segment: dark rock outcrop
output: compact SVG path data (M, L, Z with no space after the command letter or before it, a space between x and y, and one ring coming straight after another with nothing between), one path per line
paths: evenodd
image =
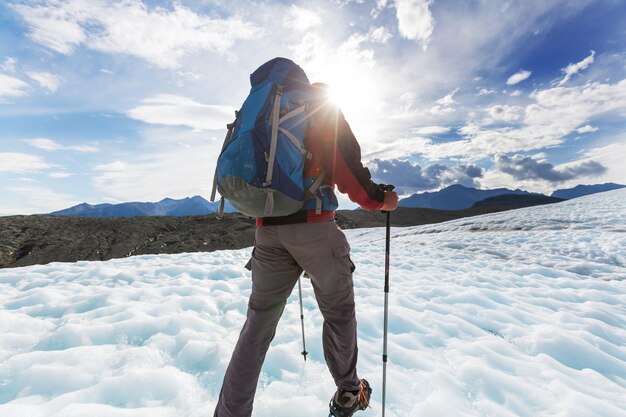
M505 194L487 198L476 203L471 208L497 207L508 208L520 208L555 203L563 201L565 200L561 198L550 197L542 194Z
M55 261L68 262L83 260L105 260L143 254L152 254L209 251L247 247L254 243L254 220L239 214L229 214L220 222L213 216L170 217L95 218L65 217L42 215L0 217L0 267L13 267L47 263Z
M568 189L561 189L554 191L550 196L560 198L566 199L570 199L592 194L602 192L609 191L626 187L625 185L618 184L614 183L603 183L605 184L583 185L577 185L576 187Z
M180 217L166 216L115 218L93 218L40 215L0 217L0 267L15 267L54 262L72 262L84 260L97 261L146 254L167 254L244 248L254 244L255 220L237 213L227 214L219 221L212 215ZM399 207L391 216L393 226L406 226L435 223L502 210L501 207L452 211ZM337 212L336 219L339 226L345 229L385 226L385 215L378 211L343 210Z

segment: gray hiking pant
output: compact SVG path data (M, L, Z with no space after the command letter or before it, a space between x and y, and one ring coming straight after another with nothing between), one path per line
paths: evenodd
M345 236L332 219L322 222L260 227L256 231L256 241L251 260L252 274L252 290L249 300L247 317L226 372L214 417L251 417L254 397L262 365L287 300L303 270L309 274L320 310L324 318L323 333L323 347L326 363L337 386L345 390L359 390L359 380L356 372L357 354L357 334L352 274L354 267L349 257L350 248Z

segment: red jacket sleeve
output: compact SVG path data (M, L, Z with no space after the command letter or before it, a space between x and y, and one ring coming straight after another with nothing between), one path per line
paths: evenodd
M384 200L384 192L371 179L370 171L364 167L361 161L361 149L343 114L334 106L328 111L320 111L323 120L316 130L319 136L315 142L321 143L324 156L324 165L327 171L329 183L337 185L340 192L346 193L351 200L367 210L376 210L382 207Z

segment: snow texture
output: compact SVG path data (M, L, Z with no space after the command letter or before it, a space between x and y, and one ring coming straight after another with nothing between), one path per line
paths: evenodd
M626 190L618 190L551 205L529 208L432 225L392 229L392 238L387 415L401 417L505 417L626 416ZM0 417L42 416L111 417L212 416L223 375L243 322L251 286L249 273L243 268L251 252L250 248L236 251L134 257L103 262L62 263L0 270ZM309 362L302 361L300 320L296 286L264 364L253 415L261 417L324 417L334 385L325 366L321 346L322 321L309 281L302 281ZM372 408L360 413L363 417L381 415L384 228L347 231L354 261L360 348L359 373L374 385Z

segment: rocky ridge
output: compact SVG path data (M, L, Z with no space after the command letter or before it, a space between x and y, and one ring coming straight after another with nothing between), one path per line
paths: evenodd
M99 261L136 255L208 251L243 248L254 245L255 220L237 213L227 214L219 221L212 215L180 217L166 216L115 218L88 218L39 215L0 217L0 267L16 267L54 262ZM400 207L391 217L393 226L408 226L440 222L506 209L502 207L493 207L452 211ZM385 216L378 211L342 210L336 213L337 224L344 229L385 226Z

